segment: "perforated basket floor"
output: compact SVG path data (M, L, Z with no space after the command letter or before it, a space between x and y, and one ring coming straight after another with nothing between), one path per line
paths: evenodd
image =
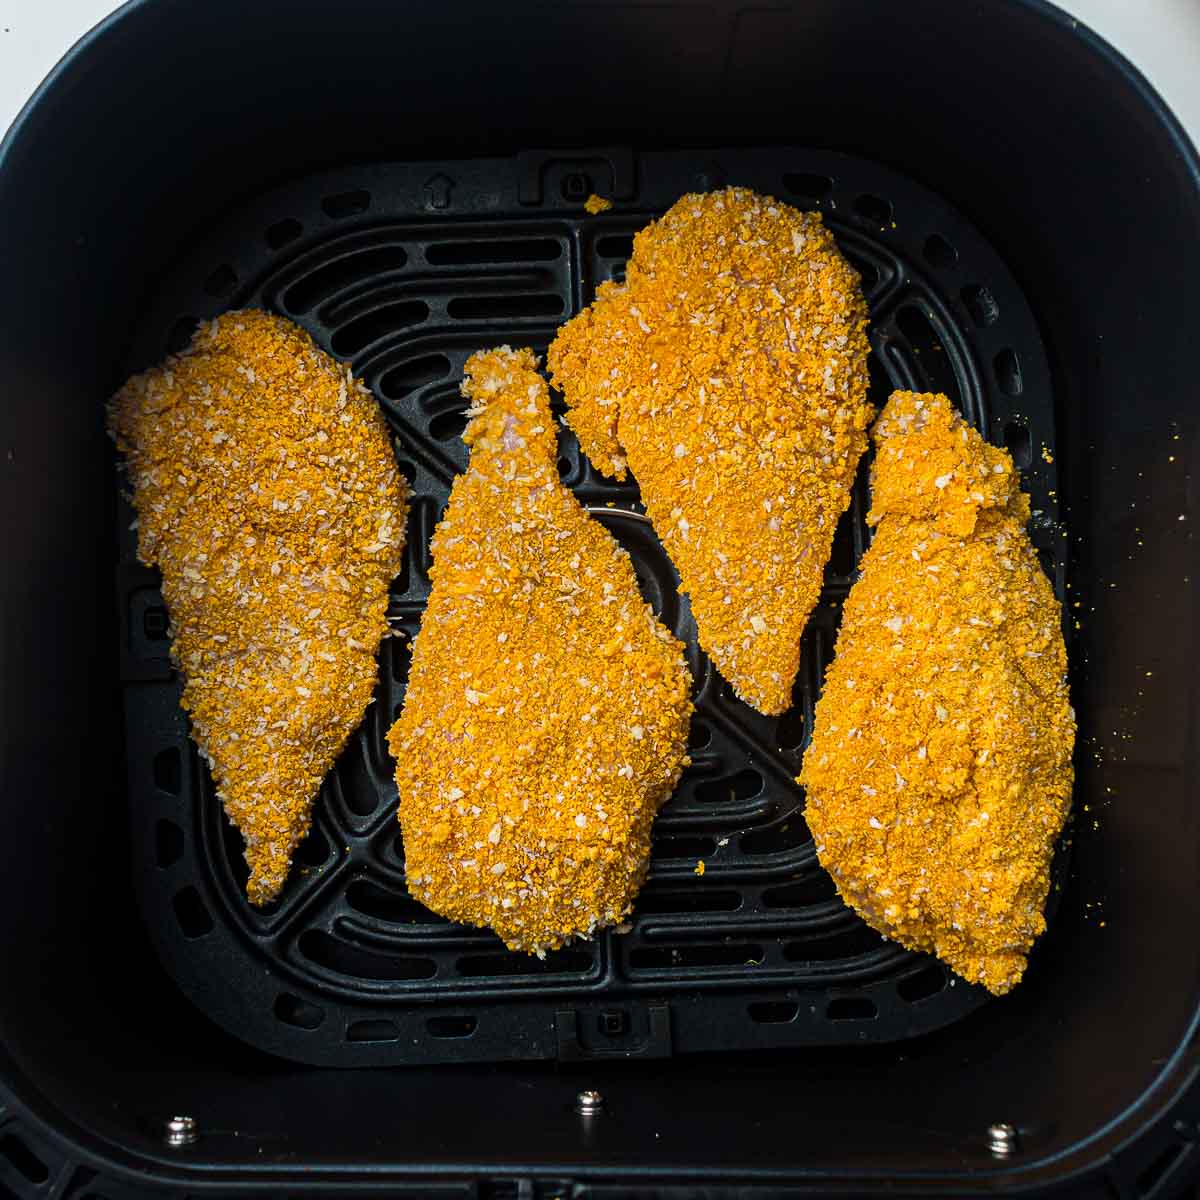
M561 431L561 476L631 552L648 600L688 646L697 684L691 767L656 823L651 876L629 925L539 960L506 951L494 935L445 923L408 897L386 732L403 699L409 650L428 591L428 543L455 474L465 466L461 366L474 350L505 342L544 353L556 326L588 301L598 281L620 276L634 233L684 192L740 183L823 213L862 275L872 309L872 388L878 405L894 386L947 392L986 436L1012 449L1034 500L1033 534L1061 598L1064 562L1054 500L1053 417L1048 370L1034 320L1012 277L978 233L938 197L878 166L830 154L788 149L650 153L611 148L569 156L531 151L510 159L368 166L302 179L245 205L170 270L128 357L131 371L186 343L196 320L233 306L260 305L292 317L374 389L395 435L396 453L415 490L404 569L391 590L392 637L382 647L377 698L321 791L315 823L280 902L262 912L246 905L240 837L225 819L188 734L167 652L166 617L155 576L137 564L124 510L119 575L134 870L147 926L168 970L200 1009L248 1043L295 1060L342 1065L638 1055L897 1040L941 1027L979 1006L986 994L949 978L938 963L882 940L841 903L817 860L794 781L844 599L865 544L866 464L837 538L821 602L807 629L792 711L766 718L739 702L695 647L694 625L672 569L640 512L636 487L604 481ZM593 191L615 199L613 210L591 218L581 203Z

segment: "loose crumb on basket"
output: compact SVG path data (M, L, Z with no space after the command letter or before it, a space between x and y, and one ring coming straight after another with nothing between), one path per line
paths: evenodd
M587 199L584 204L585 210L592 215L596 215L609 210L613 207L613 201L593 193Z

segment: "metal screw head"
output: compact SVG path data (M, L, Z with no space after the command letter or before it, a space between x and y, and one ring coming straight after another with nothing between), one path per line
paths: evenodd
M577 1094L575 1105L576 1111L579 1115L589 1117L601 1114L604 1108L604 1098L600 1092L592 1090L584 1090Z
M185 1147L193 1144L197 1141L199 1136L197 1124L193 1117L176 1115L167 1119L164 1126L164 1140L167 1145L174 1148Z
M1016 1128L1011 1123L996 1123L988 1126L987 1135L989 1148L993 1156L1002 1158L1010 1155L1017 1149L1019 1138Z

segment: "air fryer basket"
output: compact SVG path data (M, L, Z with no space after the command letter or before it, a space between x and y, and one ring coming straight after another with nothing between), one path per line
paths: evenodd
M1142 79L1091 34L1038 0L793 3L411 4L139 0L88 37L46 83L0 150L0 460L6 564L0 579L0 765L6 822L0 841L0 1196L342 1194L359 1183L393 1195L655 1195L695 1187L968 1193L1018 1187L1117 1197L1172 1194L1192 1166L1200 1116L1193 1035L1198 996L1195 790L1195 408L1186 367L1199 314L1200 204L1195 153ZM316 833L279 908L258 918L240 902L236 850L178 716L154 578L133 562L103 430L102 402L121 379L229 303L264 302L297 318L376 389L416 484L412 552L394 594L395 625L411 634L425 588L423 546L462 453L454 383L466 351L501 339L539 347L628 253L628 235L682 191L739 182L824 212L872 290L876 391L901 383L950 389L971 419L1021 458L1039 515L1031 530L1065 601L1080 735L1076 820L1056 913L1025 983L993 1002L872 936L824 894L789 781L863 529L860 487L808 638L796 716L781 728L732 702L701 661L695 770L662 816L653 877L632 926L532 975L513 974L493 941L406 908L380 733L402 693L405 640L386 645L378 701L324 790ZM633 550L647 594L682 628L670 572L634 515L636 495L596 477L564 439L563 476ZM274 1055L320 1064L405 1064L401 1070L344 1072L292 1065ZM589 189L617 200L599 219L580 213ZM576 1093L601 1091L603 1115L579 1116ZM192 1117L197 1138L164 1136L171 1115Z
M846 156L789 149L640 153L613 148L507 159L346 168L299 180L239 207L158 288L129 363L137 370L188 336L196 318L248 303L288 314L365 379L379 398L414 493L405 565L394 586L376 701L324 788L313 831L282 899L263 913L247 907L241 838L224 817L178 706L179 682L166 656L165 613L152 573L137 565L130 511L122 505L119 580L133 863L145 919L171 973L209 1016L259 1048L326 1065L616 1056L666 1057L678 1051L878 1042L924 1034L976 1008L987 992L952 979L937 962L884 941L841 903L817 861L795 781L841 608L866 540L866 463L805 639L793 710L767 719L738 700L696 647L694 624L673 569L642 515L635 485L607 482L560 430L561 477L631 552L647 599L692 651L697 710L690 739L693 764L655 825L652 877L626 930L577 943L542 960L507 952L495 936L442 922L406 895L387 729L401 705L411 643L428 593L428 539L465 460L462 364L473 350L504 343L546 349L555 325L588 301L598 281L621 276L633 233L684 192L735 181L822 211L862 274L872 313L874 396L880 406L894 386L946 391L985 433L1013 447L1034 502L1032 533L1061 594L1065 542L1055 522L1057 486L1049 373L1035 323L1014 281L974 230L935 196L886 170ZM613 212L591 218L581 204L594 187L617 200ZM273 1003L262 1004L264 971L279 981Z

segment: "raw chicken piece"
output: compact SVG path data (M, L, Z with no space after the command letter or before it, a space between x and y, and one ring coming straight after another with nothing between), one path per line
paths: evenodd
M286 881L292 853L310 827L313 802L324 777L372 698L379 641L386 635L387 590L401 563L408 489L397 468L384 421L370 392L289 321L261 312L240 310L201 325L188 349L128 381L110 404L110 429L125 458L138 516L139 557L159 569L172 628L172 655L184 677L182 704L229 816L245 837L249 900L258 906L275 899Z
M846 508L872 411L867 401L867 312L857 274L843 258L819 214L807 213L742 188L682 197L663 218L637 234L625 284L602 283L593 304L561 328L548 356L554 379L571 408L569 420L587 454L601 471L622 480L631 468L653 525L678 571L697 622L700 644L740 697L766 714L789 709L803 630L819 595L837 521Z
M845 899L875 928L912 949L933 951L960 975L1002 995L1021 979L1028 951L1043 928L1051 858L1070 803L1075 722L1068 698L1060 609L1025 530L1030 508L1009 453L989 445L956 415L945 396L896 392L873 430L877 448L870 519L877 532L845 607L834 663L828 670L800 780L807 790L807 817L821 859Z
M415 645L404 707L388 738L397 770L409 892L452 920L493 927L510 948L539 954L624 918L647 872L651 822L686 764L691 682L680 644L656 619L641 597L628 554L558 480L555 433L546 389L531 351L500 348L470 358L462 391L474 402L464 437L471 449L469 470L455 482L447 511L433 538L432 591Z

